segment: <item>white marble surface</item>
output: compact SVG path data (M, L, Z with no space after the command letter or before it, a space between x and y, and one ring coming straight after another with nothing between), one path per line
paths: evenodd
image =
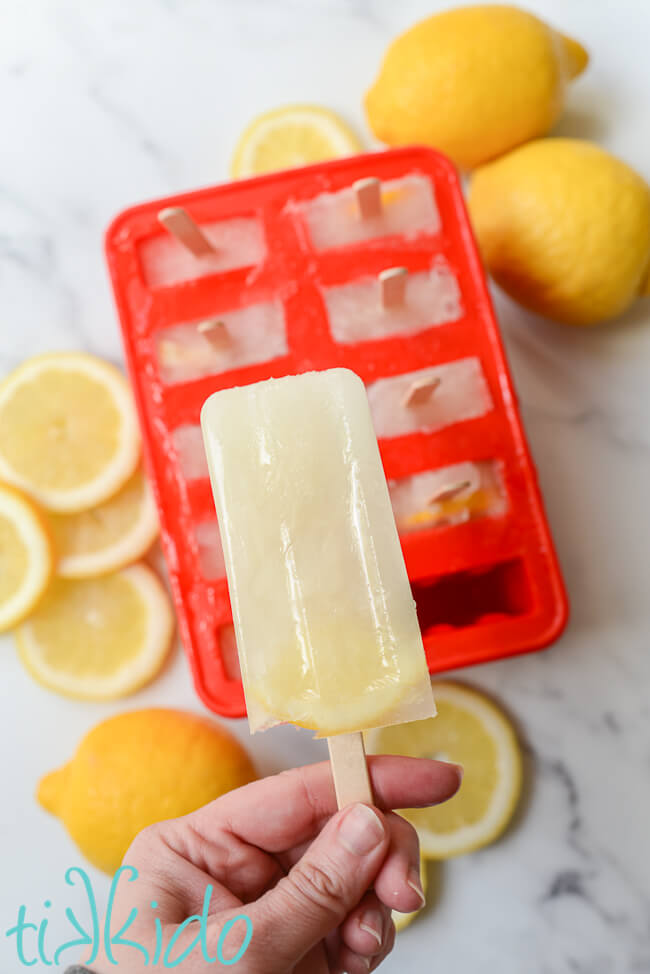
M499 971L503 974L605 974L650 971L650 554L650 305L639 303L617 326L586 334L534 320L502 298L497 303L573 607L572 621L562 641L545 653L495 664L462 674L499 695L519 723L528 758L528 795L516 825L498 845L440 869L440 891L425 916L405 934L385 971ZM0 33L0 295L0 369L4 372L27 355L50 349L82 347L120 362L120 342L102 261L101 234L113 213L133 201L224 179L233 142L250 115L288 101L311 100L330 105L361 127L360 99L392 34L444 3L428 0L98 0L3 0ZM157 684L122 705L91 706L64 701L37 688L23 672L8 637L0 647L2 798L0 802L0 970L18 970L4 933L22 902L41 913L44 899L52 898L52 942L61 942L67 902L62 873L79 858L58 823L39 810L31 796L38 776L67 759L80 736L101 718L120 709L160 703L198 708L181 653ZM599 139L650 176L650 70L647 52L650 6L643 0L530 0L528 6L582 39L593 53L594 65L575 86L560 131ZM289 727L254 740L252 747L264 770L307 759L322 749ZM96 875L97 889L105 893L106 881Z

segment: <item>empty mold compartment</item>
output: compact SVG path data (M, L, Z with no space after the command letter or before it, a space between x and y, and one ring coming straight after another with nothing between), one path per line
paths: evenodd
M453 424L481 417L492 410L493 404L479 358L472 357L420 370L380 379L368 386L367 391L375 430L378 438L389 438L417 432L433 433Z
M421 174L410 174L402 178L384 181L372 177L356 181L354 185L333 193L324 193L306 202L289 204L286 210L297 214L304 223L312 246L320 251L396 235L408 240L423 234L436 234L442 226L430 179Z
M167 385L184 382L285 356L288 350L283 306L275 301L250 305L236 310L228 311L197 321L173 325L158 332L156 336L156 348L161 380Z
M138 251L141 270L146 285L152 289L167 287L206 276L260 264L266 257L266 247L263 228L259 220L253 217L241 217L195 225L206 242L203 253L197 254L161 226L159 234L143 241L139 246Z
M428 270L404 275L402 289L396 298L386 300L386 288L380 277L369 276L323 290L332 335L338 343L354 343L383 337L411 335L431 327L457 321L463 314L460 290L455 275L442 257L437 257ZM387 267L387 271L399 269Z
M460 524L483 517L494 517L503 515L507 507L506 497L497 463L491 461L465 462L417 474L395 481L389 481L389 490L398 531L403 534L424 529Z
M440 627L466 628L494 621L495 617L515 618L527 615L532 611L534 605L530 582L523 559L514 559L502 563L416 582L411 585L423 636Z

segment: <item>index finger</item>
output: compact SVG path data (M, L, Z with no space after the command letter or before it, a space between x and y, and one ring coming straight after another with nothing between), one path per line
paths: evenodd
M278 853L313 838L320 830L327 819L338 810L329 761L280 773L245 786L227 794L189 817L193 826L209 841L217 830L226 830L245 842L271 853ZM457 765L428 759L381 755L367 758L376 807L386 810L435 805L453 796L459 787L462 773Z

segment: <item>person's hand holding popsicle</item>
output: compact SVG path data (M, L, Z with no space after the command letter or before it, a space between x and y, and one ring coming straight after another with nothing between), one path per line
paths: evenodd
M252 929L250 942L231 970L244 974L363 974L376 968L392 949L395 933L390 910L409 912L422 906L417 835L411 825L390 810L397 807L434 805L454 795L462 777L456 765L422 759L382 756L369 758L370 776L377 806L353 804L338 812L328 763L292 770L237 789L189 816L157 824L139 835L124 860L139 875L136 882L120 881L111 926L118 931L136 908L137 917L124 936L141 944L152 958L156 952L152 902L166 948L177 937L165 967L163 952L159 962L146 967L140 954L130 947L113 947L114 966L104 953L92 965L93 974L107 974L112 970L133 974L163 972L189 948L193 948L176 969L183 974L207 974L221 969L218 944L229 921L245 913ZM179 929L189 917L202 914L207 886L213 886L206 929L206 949L215 962L206 962L198 940L198 923ZM232 960L242 949L247 926L240 919L222 941L221 959Z

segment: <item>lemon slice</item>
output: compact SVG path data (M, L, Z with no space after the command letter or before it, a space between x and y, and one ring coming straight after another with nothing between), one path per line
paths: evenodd
M236 147L231 164L231 177L238 178L305 165L328 159L355 154L361 151L362 147L354 132L333 112L315 105L292 105L273 110L259 116L245 129Z
M0 483L0 631L5 631L18 623L28 614L44 593L53 573L54 559L52 546L47 528L42 516L33 503L12 487Z
M422 853L426 858L443 859L476 849L496 839L510 821L520 794L522 777L521 754L513 727L499 708L482 694L465 686L447 681L432 684L439 715L434 718L381 729L368 734L368 749L375 753L401 754L419 757L437 757L463 765L465 773L462 785L457 795L444 804L430 808L405 810L402 814L417 828Z
M149 549L158 534L158 517L151 489L142 470L138 469L125 485L111 498L93 509L69 515L50 513L48 517L59 559L56 573L65 578L81 578L98 576L118 569L137 560Z
M24 489L46 508L61 512L77 512L101 503L117 491L135 471L140 452L140 439L137 420L126 380L114 367L92 356L80 353L60 353L35 357L23 363L0 386L0 478Z
M115 699L133 692L151 680L159 670L168 652L173 628L173 618L168 598L157 576L146 566L139 564L96 579L74 580L55 578L43 599L33 614L16 632L20 656L25 666L38 682L64 695L89 700Z
M402 913L395 910L392 911L392 917L397 933L408 927L424 908L424 906L415 911L408 913ZM420 865L420 874L423 893L426 895L428 884L428 877L427 862L422 857Z

